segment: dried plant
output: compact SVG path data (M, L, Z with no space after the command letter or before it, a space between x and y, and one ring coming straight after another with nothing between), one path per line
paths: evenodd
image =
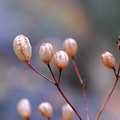
M62 71L68 66L69 58L69 56L72 60L73 65L77 76L78 76L79 81L82 91L84 102L86 116L86 120L90 120L88 109L86 94L84 81L83 80L78 69L76 62L74 58L77 52L78 48L77 42L73 39L71 38L67 38L63 43L63 47L65 51L59 51L54 54L54 50L53 46L49 43L43 43L40 47L39 53L40 57L44 64L46 64L53 78L54 79L50 79L34 68L30 61L32 54L32 48L30 44L29 40L26 36L22 35L17 35L19 36L16 36L13 42L13 48L15 53L20 60L24 62L34 71L42 77L48 81L52 84L57 87L58 90L65 100L66 102L67 103L62 106L62 119L65 120L72 120L74 115L74 113L78 116L79 120L83 120L81 115L70 102L62 90L60 86L61 76ZM105 107L111 96L118 82L118 80L120 76L120 64L119 66L117 71L116 72L115 65L115 60L114 56L110 53L109 52L105 52L101 55L101 59L104 66L108 68L113 70L115 75L115 79L116 79L111 90L102 107L98 113L95 119L96 120L98 120ZM19 101L17 106L18 112L22 118L23 118L26 120L30 120L31 114L31 106L29 100L25 99L23 99ZM53 113L53 109L51 104L47 102L43 102L45 103L41 103L38 107L38 110L41 114L43 116L50 120ZM52 57L56 66L59 70L59 76L60 77L56 78L51 68L50 63L52 59ZM118 37L117 41L116 39L117 48L120 49L120 37Z

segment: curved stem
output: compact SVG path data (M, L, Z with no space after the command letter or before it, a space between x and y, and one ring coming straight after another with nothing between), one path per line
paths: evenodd
M116 76L116 79L110 92L107 98L99 112L95 120L98 120L104 109L110 98L118 82L118 80L120 76L119 77L120 70L120 66L119 64L118 72Z
M61 75L61 70L59 70L59 74L58 81L58 85L60 83Z
M61 89L60 86L59 87L60 77L61 77L61 70L59 75L58 81L56 79L54 75L54 74L52 74L53 73L50 67L50 66L48 66L50 68L51 73L55 81L54 83L53 81L42 74L33 67L30 63L30 62L29 63L27 63L30 68L38 74L50 82L55 85L63 97L66 101L70 105L80 120L82 120L81 116L79 114L69 101L64 94ZM58 81L59 81L59 82Z
M116 77L116 69L114 67L113 70Z
M84 83L82 79L79 71L77 67L76 63L74 59L74 57L72 57L72 62L74 66L74 68L79 79L81 85L83 97L84 99L84 103L86 114L86 119L89 120L88 108L86 96L85 88Z
M27 63L30 68L38 74L44 78L48 81L52 83L53 84L55 84L55 82L54 82L50 79L45 76L34 68L31 64L32 63Z
M59 84L56 84L56 86L63 97L66 101L71 107L76 114L80 120L82 120L81 116L79 114L69 101L64 94L59 86Z
M74 66L74 68L79 79L81 85L84 84L83 80L82 79L79 71L77 67L76 63L74 59L74 57L72 57L72 62Z
M53 72L50 66L50 64L48 64L48 67L55 81L56 83L57 81Z

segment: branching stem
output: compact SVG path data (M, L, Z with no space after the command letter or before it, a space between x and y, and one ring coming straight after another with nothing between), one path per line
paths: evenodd
M56 86L59 91L63 97L66 101L71 107L76 114L78 116L79 120L82 120L81 116L79 114L76 110L68 100L61 89L58 83Z
M72 105L64 94L59 85L60 82L60 78L61 78L61 69L59 73L59 78L58 78L58 81L56 79L49 64L48 67L54 79L54 81L46 77L47 77L40 73L39 71L38 71L30 64L30 62L29 63L27 63L30 68L42 77L49 81L50 83L54 84L57 88L59 92L60 92L63 97L66 101L71 107L76 114L78 116L79 120L82 120L82 119L79 113L76 110ZM54 82L55 81L55 82ZM49 120L50 120L50 119Z
M82 79L79 71L77 67L76 63L74 59L74 57L72 57L72 62L74 66L74 68L79 79L81 85L83 97L84 99L84 103L86 114L86 119L89 120L90 120L88 112L88 108L86 96L85 88L84 83Z
M104 109L110 98L118 82L120 75L119 77L120 71L120 63L119 65L118 72L116 76L116 80L115 81L109 94L107 98L99 112L95 120L98 120ZM114 70L115 70L115 69L114 68ZM116 73L116 72L115 71L115 73Z
M44 78L48 81L52 83L53 84L55 84L55 82L50 79L49 78L45 76L34 68L31 64L32 63L27 63L30 68L38 74Z

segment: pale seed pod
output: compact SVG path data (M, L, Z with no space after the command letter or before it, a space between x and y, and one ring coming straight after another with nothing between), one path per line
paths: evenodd
M68 55L68 56L73 57L76 55L78 48L77 43L74 39L70 38L69 38L65 39L65 40L63 44L63 47L65 51Z
M66 68L68 64L69 59L67 54L65 54L67 53L63 51L59 51L55 53L54 56L54 62L58 69L62 70Z
M114 56L110 53L108 52L104 52L101 56L102 61L105 67L112 69L114 69L115 65L115 60Z
M45 64L49 64L51 61L54 53L54 49L52 45L49 43L43 43L40 47L39 54L41 59Z
M29 119L31 116L31 105L28 99L24 98L20 100L17 105L17 109L20 116L25 119Z
M15 53L20 60L24 62L29 63L30 61L30 60L32 53L32 48L28 38L25 36L21 34L21 35L16 36L13 42L13 48Z
M62 107L62 120L72 120L74 115L74 112L70 105L66 103L66 105L65 103Z
M38 110L41 114L43 116L47 118L51 118L51 117L53 113L53 109L51 104L47 102L43 102L38 106Z

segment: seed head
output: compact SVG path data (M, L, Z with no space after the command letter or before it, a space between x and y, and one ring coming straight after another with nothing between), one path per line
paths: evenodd
M68 55L68 56L73 57L76 55L78 48L77 43L74 39L70 38L69 38L65 39L65 40L63 44L63 47L65 51Z
M112 69L115 67L115 60L114 56L110 53L108 52L104 52L101 56L102 61L105 67Z
M32 53L32 48L28 38L26 36L22 35L17 35L19 36L16 36L13 42L13 48L15 53L20 60L27 63L31 61L30 60Z
M67 67L69 59L67 54L65 54L67 53L63 51L59 51L55 53L54 56L54 62L58 69L62 70Z
M70 106L69 104L64 104L62 107L62 120L72 120L74 115L74 111L73 110Z
M41 114L43 116L47 118L50 118L51 117L53 113L53 109L51 104L47 102L44 102L40 104L38 108L38 110Z
M24 98L20 100L17 105L17 109L20 116L25 119L29 119L31 116L31 106L29 100L25 98Z
M49 43L43 43L40 47L39 54L41 59L45 64L49 64L51 61L54 53L54 49L52 45Z
M116 41L117 48L120 50L120 37L119 35Z

